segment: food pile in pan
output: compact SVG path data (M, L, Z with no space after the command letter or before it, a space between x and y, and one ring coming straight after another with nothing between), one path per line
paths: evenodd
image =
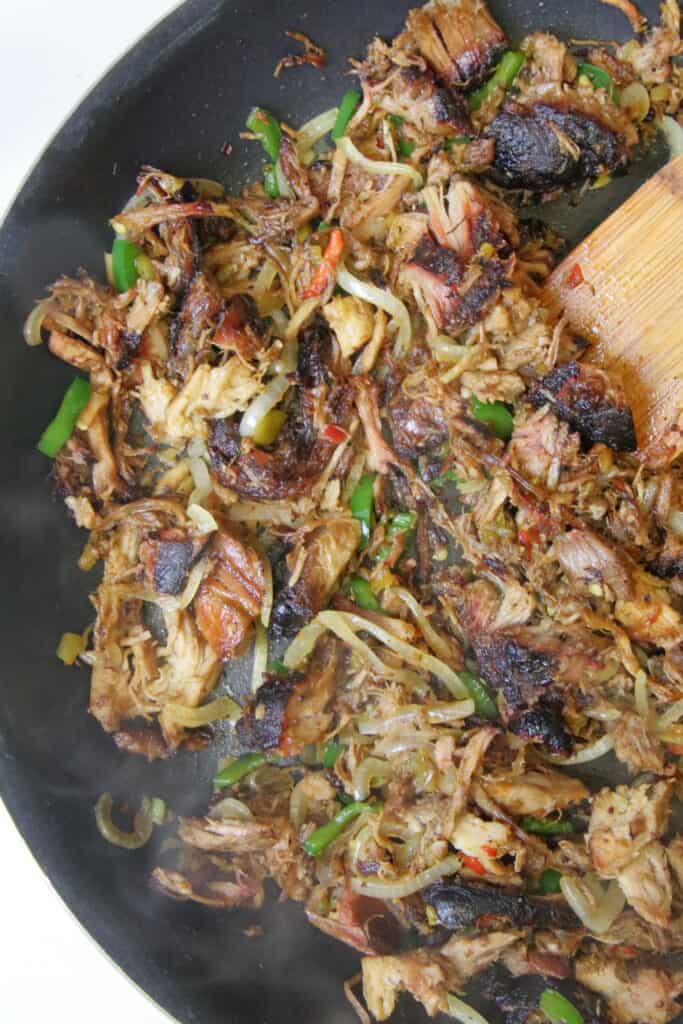
M170 895L220 908L261 906L268 877L304 908L312 925L361 951L364 1003L378 1021L391 1015L400 992L469 1024L488 1020L664 1024L678 1013L683 981L683 840L671 823L683 776L683 422L646 452L638 451L632 416L620 385L592 364L586 345L544 301L542 284L562 252L562 240L524 211L528 203L607 186L663 128L673 140L682 134L679 7L666 0L660 25L649 30L625 3L638 34L627 44L565 43L544 32L512 44L479 0L430 0L390 45L376 38L355 70L359 87L297 132L256 108L247 126L269 155L262 180L233 197L213 182L142 169L135 195L115 218L108 284L87 275L59 279L27 320L26 336L81 372L38 446L54 459L53 486L87 537L79 565L102 568L92 628L62 637L60 657L91 667L90 710L120 749L152 759L207 745L213 727L229 734L235 755L217 765L215 798L205 817L183 819L153 882ZM100 829L118 845L137 847L166 816L162 801L144 801L131 833L114 824L107 794L96 807ZM229 692L236 662L251 665L251 691Z

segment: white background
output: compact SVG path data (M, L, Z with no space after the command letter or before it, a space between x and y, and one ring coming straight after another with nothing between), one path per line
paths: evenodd
M151 25L177 5L171 0L23 0L4 9L0 37L0 105L3 140L0 162L0 219L45 144L97 79ZM168 1024L169 1018L148 1001L103 955L60 901L36 865L0 801L0 845L2 922L0 926L0 1017L3 1024L29 1024L40 1021L62 1024Z

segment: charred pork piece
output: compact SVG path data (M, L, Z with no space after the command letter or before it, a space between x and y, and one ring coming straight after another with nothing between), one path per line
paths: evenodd
M337 517L318 527L306 544L306 554L302 571L293 586L287 586L280 592L273 607L272 622L276 634L283 635L297 631L324 607L334 587L357 548L360 538L360 526L356 520L348 517Z
M438 244L428 231L421 238L403 272L408 283L415 285L422 295L437 326L448 333L457 334L478 321L493 303L503 288L508 286L507 265L495 259L487 259L478 264L471 264L469 268L454 250Z
M434 909L440 924L452 931L459 931L474 927L509 926L574 929L579 927L578 919L564 902L556 902L550 898L536 897L520 894L518 890L491 885L481 882L466 882L452 880L435 883L424 891L425 902Z
M425 297L435 321L440 328L445 328L446 324L455 320L461 299L458 288L465 275L465 264L455 251L437 243L431 233L426 232L418 243L404 271L407 280L418 287Z
M557 754L569 754L572 748L571 740L563 724L561 700L551 689L554 682L556 666L551 654L531 644L524 635L493 634L488 637L473 637L473 643L482 676L491 687L503 692L509 728L518 735L541 745Z
M662 579L673 579L677 577L683 577L683 548L678 553L674 554L663 552L653 561L648 564L647 568L650 573Z
M495 139L496 151L490 173L495 182L509 188L522 189L537 193L554 190L577 180L596 177L604 169L613 171L624 165L626 160L626 148L619 136L594 118L577 110L565 109L545 104L537 104L530 109L509 103L487 128L487 135Z
M439 85L431 71L422 72L412 66L393 73L381 87L377 87L378 105L388 113L401 117L417 128L419 132L446 138L471 131L469 112L465 97Z
M333 375L334 345L334 338L328 325L322 317L317 317L313 322L299 333L297 366L298 376L304 388L314 388L330 382Z
M495 62L506 46L505 34L491 16L484 3L479 0L432 0L423 7L412 10L407 17L407 29L414 37L420 52L439 77L453 86L475 85Z
M196 620L200 631L216 655L225 660L235 656L243 651L250 637L253 623L261 608L265 591L265 581L262 563L255 551L224 530L213 535L209 552L214 566L200 585L194 604Z
M555 754L562 755L569 755L572 750L572 740L565 728L562 713L562 703L559 696L549 694L540 698L535 706L514 716L508 724L512 732L521 737L539 744Z
M532 405L537 408L549 403L557 416L571 425L580 435L585 449L599 442L619 451L636 451L637 443L631 410L626 404L623 393L597 368L572 361L554 369L531 389L529 399Z
M332 443L309 436L307 425L287 424L279 436L275 450L265 450L246 442L243 451L238 422L217 420L212 424L208 445L213 470L220 483L244 497L272 501L296 498L310 491L314 479L321 471L333 447Z
M541 1019L544 1015L538 1008L543 991L549 988L561 994L576 1008L585 1024L607 1024L608 1019L604 1001L575 980L535 975L513 976L499 963L475 978L476 990L488 1004L496 1007L503 1013L506 1024L524 1024Z
M177 595L185 585L189 571L204 545L188 539L182 531L174 529L167 529L160 532L156 538L152 538L142 543L140 549L140 555L147 575L155 591L161 594Z
M535 701L541 692L553 682L553 665L551 659L547 654L529 647L514 637L503 634L493 634L490 639L481 638L474 643L481 673L487 682L497 690L501 690L509 710L515 711Z
M388 909L385 901L354 893L347 887L342 896L335 917L322 916L307 908L306 914L309 921L323 932L361 952L370 955L389 954L399 946L400 930L398 922Z
M229 300L222 318L212 340L213 344L225 350L235 352L244 359L251 360L263 346L263 338L265 331L265 324L258 314L256 304L251 296L244 294L237 294Z
M321 741L328 731L332 721L331 705L335 692L335 681L340 661L339 644L329 636L318 641L305 675L295 672L284 675L268 674L253 703L236 727L238 738L246 748L264 750L277 750L282 757L298 756L305 745Z
M410 398L400 388L387 406L388 418L392 433L394 450L402 457L413 458L436 448L448 439L449 433L443 408L424 398Z
M223 299L216 285L203 273L197 271L192 279L182 299L181 308L175 319L171 321L169 336L171 361L178 374L184 376L197 355L199 348L204 346L209 331L213 332L219 314L223 308Z

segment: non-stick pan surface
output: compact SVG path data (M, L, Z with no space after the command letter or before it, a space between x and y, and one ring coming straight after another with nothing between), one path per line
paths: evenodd
M35 441L70 377L70 371L43 351L29 351L21 340L21 324L32 302L57 275L84 267L100 274L103 252L112 239L107 220L130 194L138 166L147 162L181 174L218 178L236 187L261 166L259 149L238 139L248 108L258 102L295 124L333 105L348 86L346 56L360 54L373 33L388 37L400 29L409 0L291 0L277 4L267 0L190 0L158 26L111 70L64 126L41 158L0 231L0 330L4 366L0 375L0 514L2 553L0 751L0 792L33 853L71 909L113 959L182 1024L277 1024L285 1018L303 1024L354 1020L340 984L358 969L356 955L308 926L298 905L269 903L265 911L227 914L169 900L151 891L147 879L158 855L154 845L133 854L105 844L95 829L92 806L103 789L134 803L142 793L164 796L178 812L199 811L206 803L216 753L182 754L169 763L154 765L120 754L87 713L88 672L62 668L53 654L61 632L80 628L92 615L87 596L93 582L75 567L84 538L50 494L46 460L35 451ZM515 40L532 29L552 29L564 37L625 39L630 32L624 17L595 0L492 0L492 11ZM611 188L591 193L580 208L545 211L577 241L652 171L657 157L651 157ZM322 73L305 67L273 79L274 64L293 44L283 36L286 29L302 29L328 49L330 61ZM246 939L243 928L257 921L264 926L263 938ZM402 1019L422 1019L407 1002ZM656 5L649 0L640 6L653 19ZM234 147L231 157L221 151L226 141Z

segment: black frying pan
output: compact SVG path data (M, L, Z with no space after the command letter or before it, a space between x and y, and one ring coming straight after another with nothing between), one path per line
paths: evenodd
M47 461L35 451L35 442L73 373L44 352L29 351L21 340L21 325L34 299L59 274L85 266L98 273L112 236L106 222L130 194L139 164L151 163L183 175L213 177L237 187L262 164L258 145L239 142L247 109L258 102L296 125L334 104L348 86L346 55L360 55L374 32L388 37L399 31L410 0L291 0L275 4L269 0L190 0L159 25L110 71L65 125L43 155L0 231L0 325L4 366L0 379L2 601L0 653L4 682L0 713L0 793L34 854L67 904L100 944L131 977L181 1022L275 1024L285 1016L303 1024L356 1020L343 997L341 982L359 968L357 955L309 927L299 906L272 902L264 911L227 914L169 900L149 890L148 877L158 855L154 844L134 854L106 845L95 829L92 806L103 789L134 803L142 792L163 796L178 812L199 812L206 804L216 753L182 754L169 763L152 765L119 752L87 713L88 673L62 668L53 655L61 632L80 628L92 615L87 595L93 583L75 567L84 538L49 494ZM564 37L627 39L630 28L621 14L595 0L492 0L491 9L514 40L533 29L552 29ZM577 241L648 176L658 163L656 153L609 189L591 193L579 209L548 208L543 212ZM329 50L329 64L322 73L306 67L272 77L275 61L293 48L283 32L292 28L305 31ZM264 938L248 940L242 930L256 920L264 926ZM641 0L641 10L655 19L654 0ZM424 1019L406 1003L404 1019ZM220 151L226 141L235 147L229 158Z

